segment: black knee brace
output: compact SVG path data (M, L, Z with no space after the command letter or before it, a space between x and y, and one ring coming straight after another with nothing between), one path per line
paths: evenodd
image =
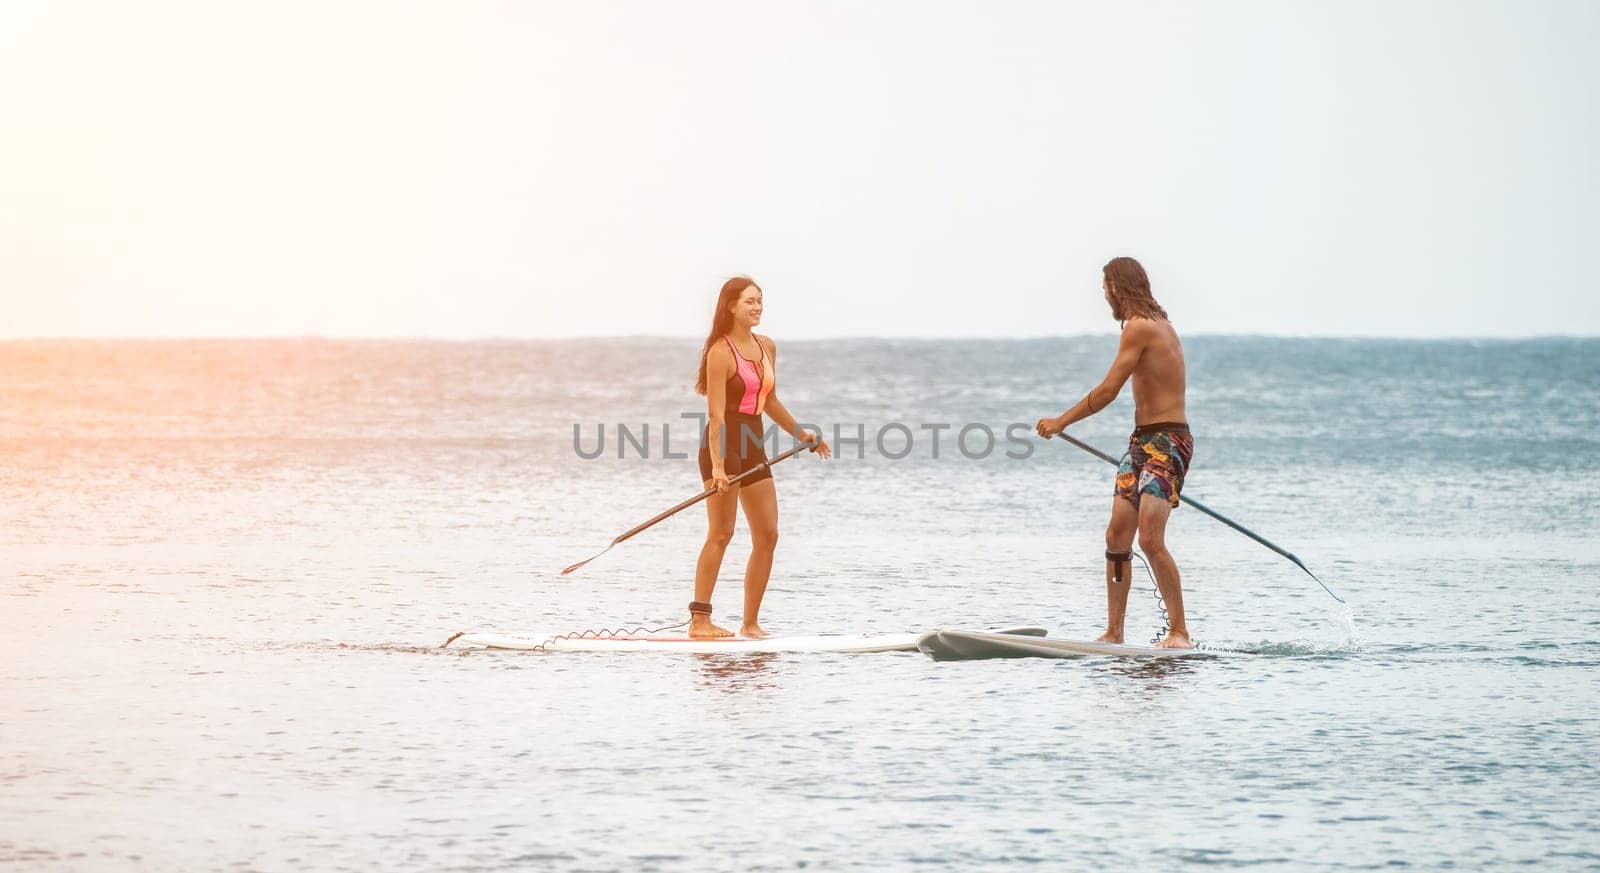
M1131 575L1131 552L1117 552L1106 550L1105 555L1106 559L1112 563L1112 579L1120 585L1124 580L1123 569L1124 565L1129 565Z

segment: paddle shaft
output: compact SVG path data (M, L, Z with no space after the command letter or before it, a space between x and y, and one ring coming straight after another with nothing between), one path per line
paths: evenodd
M1223 523L1292 562L1306 573L1340 604L1345 602L1314 574L1298 557L1238 523L1211 509L1192 497L1180 496L1180 501ZM1118 459L1062 431L1057 436L1115 466L1120 466Z
M567 576L604 554L616 545L623 542L669 517L717 493L714 486L690 498L685 500L614 538L601 552L563 569L560 575ZM729 479L729 484L734 485L764 469L767 469L801 451L816 446L815 442L805 442Z
M611 544L616 545L681 511L700 502L717 493L717 489L713 486L692 497L685 500L616 537ZM802 443L768 460L729 479L729 485L737 484L742 480L776 464L803 450L813 447L816 443Z

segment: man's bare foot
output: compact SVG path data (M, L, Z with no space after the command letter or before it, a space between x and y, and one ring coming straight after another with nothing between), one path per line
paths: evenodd
M1170 648L1185 649L1194 647L1192 642L1186 632L1173 630L1167 636L1159 642L1155 643L1155 647L1162 648Z
M768 633L755 624L746 624L741 627L740 636L751 639L760 639L768 637Z
M1113 631L1109 629L1095 639L1095 642L1102 643L1122 644L1124 640L1122 631Z
M724 638L733 636L733 632L712 623L709 616L696 614L691 617L688 634L690 638L697 639Z

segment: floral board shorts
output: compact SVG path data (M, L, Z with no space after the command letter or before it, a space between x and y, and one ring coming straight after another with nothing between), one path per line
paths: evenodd
M1137 427L1130 438L1129 448L1118 467L1114 495L1126 499L1137 509L1142 495L1149 494L1168 501L1175 508L1193 456L1194 442L1187 424L1178 422L1159 422Z

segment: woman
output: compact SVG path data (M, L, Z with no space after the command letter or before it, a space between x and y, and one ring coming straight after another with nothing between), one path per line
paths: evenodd
M746 567L744 609L740 634L753 639L766 636L757 621L771 569L777 536L778 513L775 487L769 470L764 467L734 485L730 479L765 463L763 413L800 442L817 442L813 449L825 459L832 454L829 445L813 432L800 428L775 393L776 346L771 339L751 332L760 321L763 305L761 288L747 277L735 277L722 285L709 334L702 349L696 390L707 397L708 420L698 457L704 487L717 489L707 500L708 534L697 563L689 633L694 638L729 637L733 633L712 623L710 602L726 547L733 534L737 506L742 505L752 538L752 551Z

